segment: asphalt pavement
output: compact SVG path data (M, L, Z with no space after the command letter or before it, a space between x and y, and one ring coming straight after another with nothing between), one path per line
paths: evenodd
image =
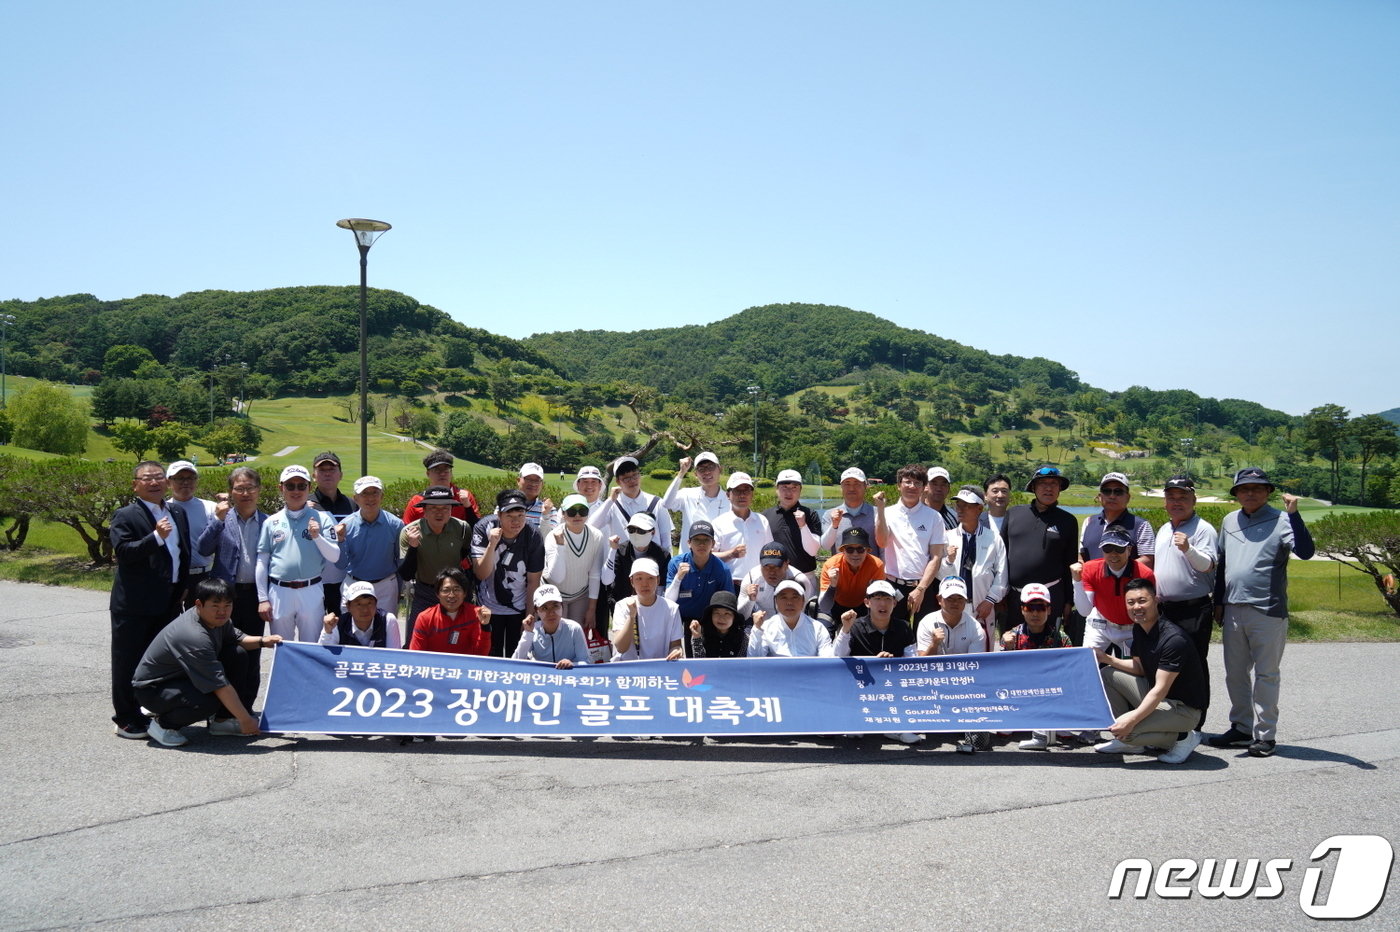
M1394 688L1400 644L1292 645L1284 656L1279 754L1269 760L1205 748L1177 767L1145 757L1108 758L1086 748L1025 753L1011 743L971 756L954 754L951 743L911 748L875 740L734 740L698 747L686 741L450 740L401 746L395 738L213 737L196 725L180 750L116 738L110 726L107 595L0 581L0 771L7 803L0 818L0 929L549 929L1068 929L1099 928L1288 929L1323 925L1299 905L1307 869L1320 868L1322 896L1345 863L1349 884L1358 877L1346 851L1310 861L1318 843L1337 835L1376 835L1400 845L1400 691ZM1158 873L1168 859L1287 859L1280 896L1261 898L1264 876L1236 897L1205 897L1179 869L1176 883L1113 900L1107 895L1117 863L1145 858ZM1400 928L1400 894L1393 882L1377 910L1347 928ZM1226 703L1219 690L1207 729L1224 730ZM1212 654L1214 683L1224 684L1218 648Z

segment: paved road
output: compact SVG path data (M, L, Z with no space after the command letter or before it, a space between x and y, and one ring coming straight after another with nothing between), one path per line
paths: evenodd
M1281 750L1272 760L1209 750L1174 768L1145 758L1107 759L1088 750L1035 753L1006 748L968 758L950 751L824 741L754 741L699 748L676 741L456 740L402 747L386 738L211 738L196 726L183 750L116 739L108 724L106 595L0 582L0 771L8 804L0 817L0 929L99 927L142 930L360 928L373 929L834 929L838 928L1079 929L1098 927L1273 929L1321 925L1300 911L1298 896L1313 847L1333 834L1378 834L1400 844L1400 692L1393 687L1400 645L1294 645L1286 655ZM1107 899L1113 865L1128 858L1292 858L1278 899ZM1348 928L1400 928L1400 894L1395 883L1378 911Z

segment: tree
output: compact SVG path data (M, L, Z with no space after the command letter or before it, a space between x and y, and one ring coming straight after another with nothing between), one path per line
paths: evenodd
M1339 466L1343 455L1343 446L1347 439L1348 410L1338 405L1326 404L1314 408L1304 416L1304 435L1308 448L1331 463L1331 500L1336 503L1340 486Z
M185 458L187 446L193 441L190 431L183 425L176 421L168 421L150 431L152 443L161 459L167 462Z
M502 462L501 455L502 444L500 436L485 422L464 412L454 412L445 419L439 438L440 445L460 457L490 465L498 465Z
M1393 456L1400 448L1400 438L1397 434L1397 424L1377 414L1370 414L1351 420L1347 426L1347 432L1361 462L1359 504L1367 504L1366 484L1368 465L1377 456Z
M124 422L114 426L111 430L111 443L120 451L132 455L137 463L145 458L145 454L152 446L151 431L142 424L135 422Z
M410 435L416 439L431 439L437 435L439 428L438 417L429 411L419 411L413 415L410 425Z
M235 426L226 423L205 432L199 443L214 457L216 462L222 463L228 455L246 450L243 440L242 432Z
M108 520L117 509L131 501L131 468L125 464L93 462L75 458L39 462L18 477L19 493L29 496L35 503L34 516L72 527L83 540L94 565L111 564L112 556Z
M1329 558L1370 577L1381 596L1395 615L1400 616L1400 592L1395 585L1395 580L1400 577L1400 512L1390 511L1329 515L1309 527L1318 551Z
M17 446L53 453L73 455L84 453L87 445L88 421L86 405L58 386L47 382L36 382L27 387L11 401L8 411L13 424L13 443Z
M120 344L109 347L104 354L101 367L105 378L127 378L135 376L144 362L156 363L155 357L145 347L127 344Z
M9 444L12 438L13 432L13 424L8 414L4 409L0 409L0 445Z

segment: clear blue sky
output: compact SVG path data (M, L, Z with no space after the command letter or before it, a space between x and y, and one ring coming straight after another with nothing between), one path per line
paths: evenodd
M1394 372L1400 260L1400 4L1391 0L1232 0L1228 2L620 2L500 4L457 2L11 2L0 8L6 233L0 255L0 297L27 299L87 291L103 298L357 282L355 247L333 221L355 215L395 224L370 254L371 284L405 292L470 324L513 336L574 327L622 329L715 321L753 305L796 301L845 305L995 352L1049 356L1108 390L1139 384L1254 400L1295 413L1332 401L1360 414L1400 405Z

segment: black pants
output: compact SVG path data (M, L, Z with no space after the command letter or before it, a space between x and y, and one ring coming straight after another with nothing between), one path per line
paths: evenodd
M342 582L323 583L323 605L326 613L334 613L338 615L341 611L341 592ZM386 607L386 611L392 610Z
M260 638L266 632L266 624L258 613L258 601L255 583L234 584L234 607L230 623L247 635ZM252 702L259 692L261 668L261 648L247 651L247 660L243 673L245 682L234 684L240 695L244 696L246 690L245 706L252 712Z
M144 730L145 717L139 711L140 704L135 698L132 680L144 653L156 636L174 616L174 612L168 609L160 614L145 614L111 613L111 660L113 720L120 727ZM177 592L171 601L179 597Z
M179 729L212 716L232 714L214 694L201 692L187 676L181 676L154 686L136 688L134 692L139 703L155 714L162 728ZM249 654L236 644L231 643L218 655L227 679L234 687L246 709L251 710L253 695L245 692L247 679L245 669L249 662Z
M403 626L403 649L410 649L413 631L418 614L437 604L438 600L434 584L415 580L409 584L412 588L408 600L408 609ZM511 645L512 652L515 645Z
M493 612L490 622L491 646L491 657L511 657L521 637L524 614L505 615Z
M1198 730L1204 725L1209 704L1210 682L1207 658L1214 618L1213 614L1214 608L1210 596L1179 602L1161 602L1160 607L1161 615L1174 622L1188 634L1196 648L1200 662L1206 699L1202 706Z

